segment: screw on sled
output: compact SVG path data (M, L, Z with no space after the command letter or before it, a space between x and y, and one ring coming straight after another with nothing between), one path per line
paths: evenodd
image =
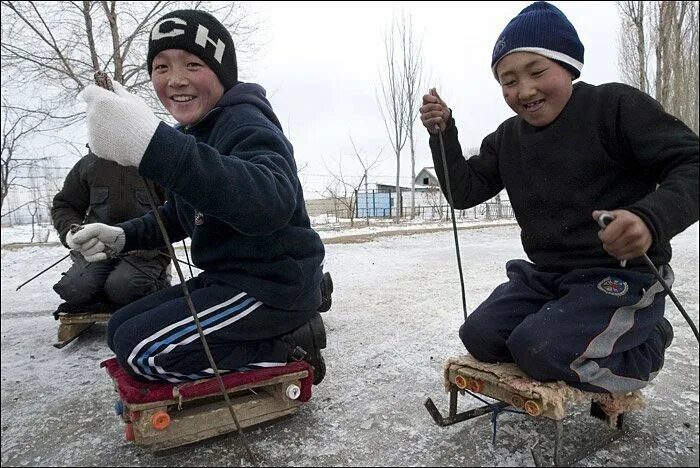
M115 405L115 410L125 423L125 439L153 451L162 451L238 430L230 416L227 403L222 398L215 378L174 384L163 381L141 382L125 372L114 357L101 363L112 379L119 398ZM222 378L231 403L235 409L241 428L255 426L294 414L303 403L310 400L313 375L312 367L306 361L295 361L284 366L223 374Z
M110 303L97 303L81 305L73 305L66 303L61 303L53 314L56 321L59 321L58 336L58 341L52 345L59 350L73 341L85 332L95 323L106 323L109 319L112 313L118 309L121 305Z
M642 408L645 403L640 391L621 394L613 394L585 392L567 385L563 382L540 382L528 377L513 363L491 364L481 362L469 356L448 359L444 366L445 389L450 393L449 413L447 417L443 416L429 397L424 403L428 411L439 426L447 426L468 420L491 412L495 442L497 417L503 411L523 413L535 417L544 417L555 422L555 434L553 460L555 466L569 466L589 455L623 435L623 417L625 412ZM563 446L564 420L567 416L567 411L570 406L591 400L591 415L605 421L615 430L599 440L577 449L564 457ZM483 402L485 406L457 413L458 394L467 394ZM531 450L536 466L542 466L543 458L537 442ZM490 403L477 395L482 395L496 400L496 403Z

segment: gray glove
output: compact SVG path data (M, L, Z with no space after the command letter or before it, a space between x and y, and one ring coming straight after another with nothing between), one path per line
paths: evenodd
M125 234L123 229L100 223L93 223L85 225L75 233L71 231L67 234L66 239L67 244L73 249L81 253L87 262L92 262L103 261L116 254L122 251L125 245Z

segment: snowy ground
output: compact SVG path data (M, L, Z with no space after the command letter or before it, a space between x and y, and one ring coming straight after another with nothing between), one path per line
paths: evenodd
M276 466L533 466L529 448L539 438L545 449L550 448L553 428L550 422L507 413L500 417L497 445L490 444L491 428L487 416L445 428L436 427L422 404L430 395L444 413L447 409L447 397L442 391L441 365L446 358L464 353L456 333L462 317L460 289L451 231L382 237L363 243L327 243L327 264L335 282L332 310L323 315L328 332L327 377L296 416L248 433L248 440L263 465ZM58 280L62 264L15 293L16 286L67 253L59 244L2 248L2 358L2 465L124 466L131 465L160 466L247 465L237 436L223 437L157 456L124 441L122 424L112 411L115 398L112 384L98 363L111 355L104 341L104 326L95 326L84 336L60 351L52 347L58 327L51 314L60 301L50 288ZM581 462L585 466L698 466L698 345L677 309L669 301L666 312L677 336L667 353L666 368L645 392L649 404L644 410L626 416L628 435ZM467 307L470 312L504 279L503 266L509 258L523 257L517 226L495 227L460 231L460 242L467 290ZM697 324L698 320L698 224L674 239L675 293ZM583 406L566 424L565 445L569 448L600 433L604 428L600 421L587 417ZM22 239L3 228L3 244ZM460 410L477 405L466 398L460 398Z

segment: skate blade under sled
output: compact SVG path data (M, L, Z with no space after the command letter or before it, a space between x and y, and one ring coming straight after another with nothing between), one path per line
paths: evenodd
M114 357L101 363L111 378L119 397L115 405L115 411L125 423L125 439L153 451L166 450L206 439L237 430L226 402L220 392L217 380L213 378L176 384L166 382L146 383L135 379L125 372ZM277 367L260 369L244 372L234 372L221 375L241 428L246 428L282 418L297 412L299 407L310 399L313 376L311 366L304 360Z
M53 315L55 319L59 321L58 336L58 341L52 345L59 350L73 341L89 329L94 323L106 323L109 319L112 313L122 306L121 305L110 303L99 303L75 306L65 303L61 303Z
M429 397L425 402L425 407L439 426L448 426L486 414L493 414L494 432L493 436L495 442L497 415L503 411L519 412L534 417L543 417L555 422L555 436L552 460L555 466L568 466L597 451L623 434L623 417L625 412L642 408L646 404L640 391L621 394L606 394L581 391L562 382L540 382L530 378L512 363L492 364L480 362L469 355L448 359L444 364L444 386L450 397L448 417L443 416ZM575 449L565 457L562 450L563 422L571 406L591 401L591 415L604 421L615 430L603 439ZM485 406L457 413L458 394L467 394L483 402ZM530 449L537 467L543 465L543 457L538 447L539 441ZM480 397L488 397L497 401L491 403Z

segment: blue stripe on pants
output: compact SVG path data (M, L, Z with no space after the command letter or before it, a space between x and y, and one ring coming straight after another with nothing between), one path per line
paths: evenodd
M150 295L118 310L111 318L108 324L108 344L115 354L122 367L133 376L142 380L189 380L211 376L211 367L195 328L180 285ZM273 308L260 303L236 288L201 275L186 282L188 289L203 326L211 352L218 368L231 370L255 363L285 363L287 358L287 345L278 338L308 321L315 311L292 311ZM253 300L241 309L233 310L244 302Z

